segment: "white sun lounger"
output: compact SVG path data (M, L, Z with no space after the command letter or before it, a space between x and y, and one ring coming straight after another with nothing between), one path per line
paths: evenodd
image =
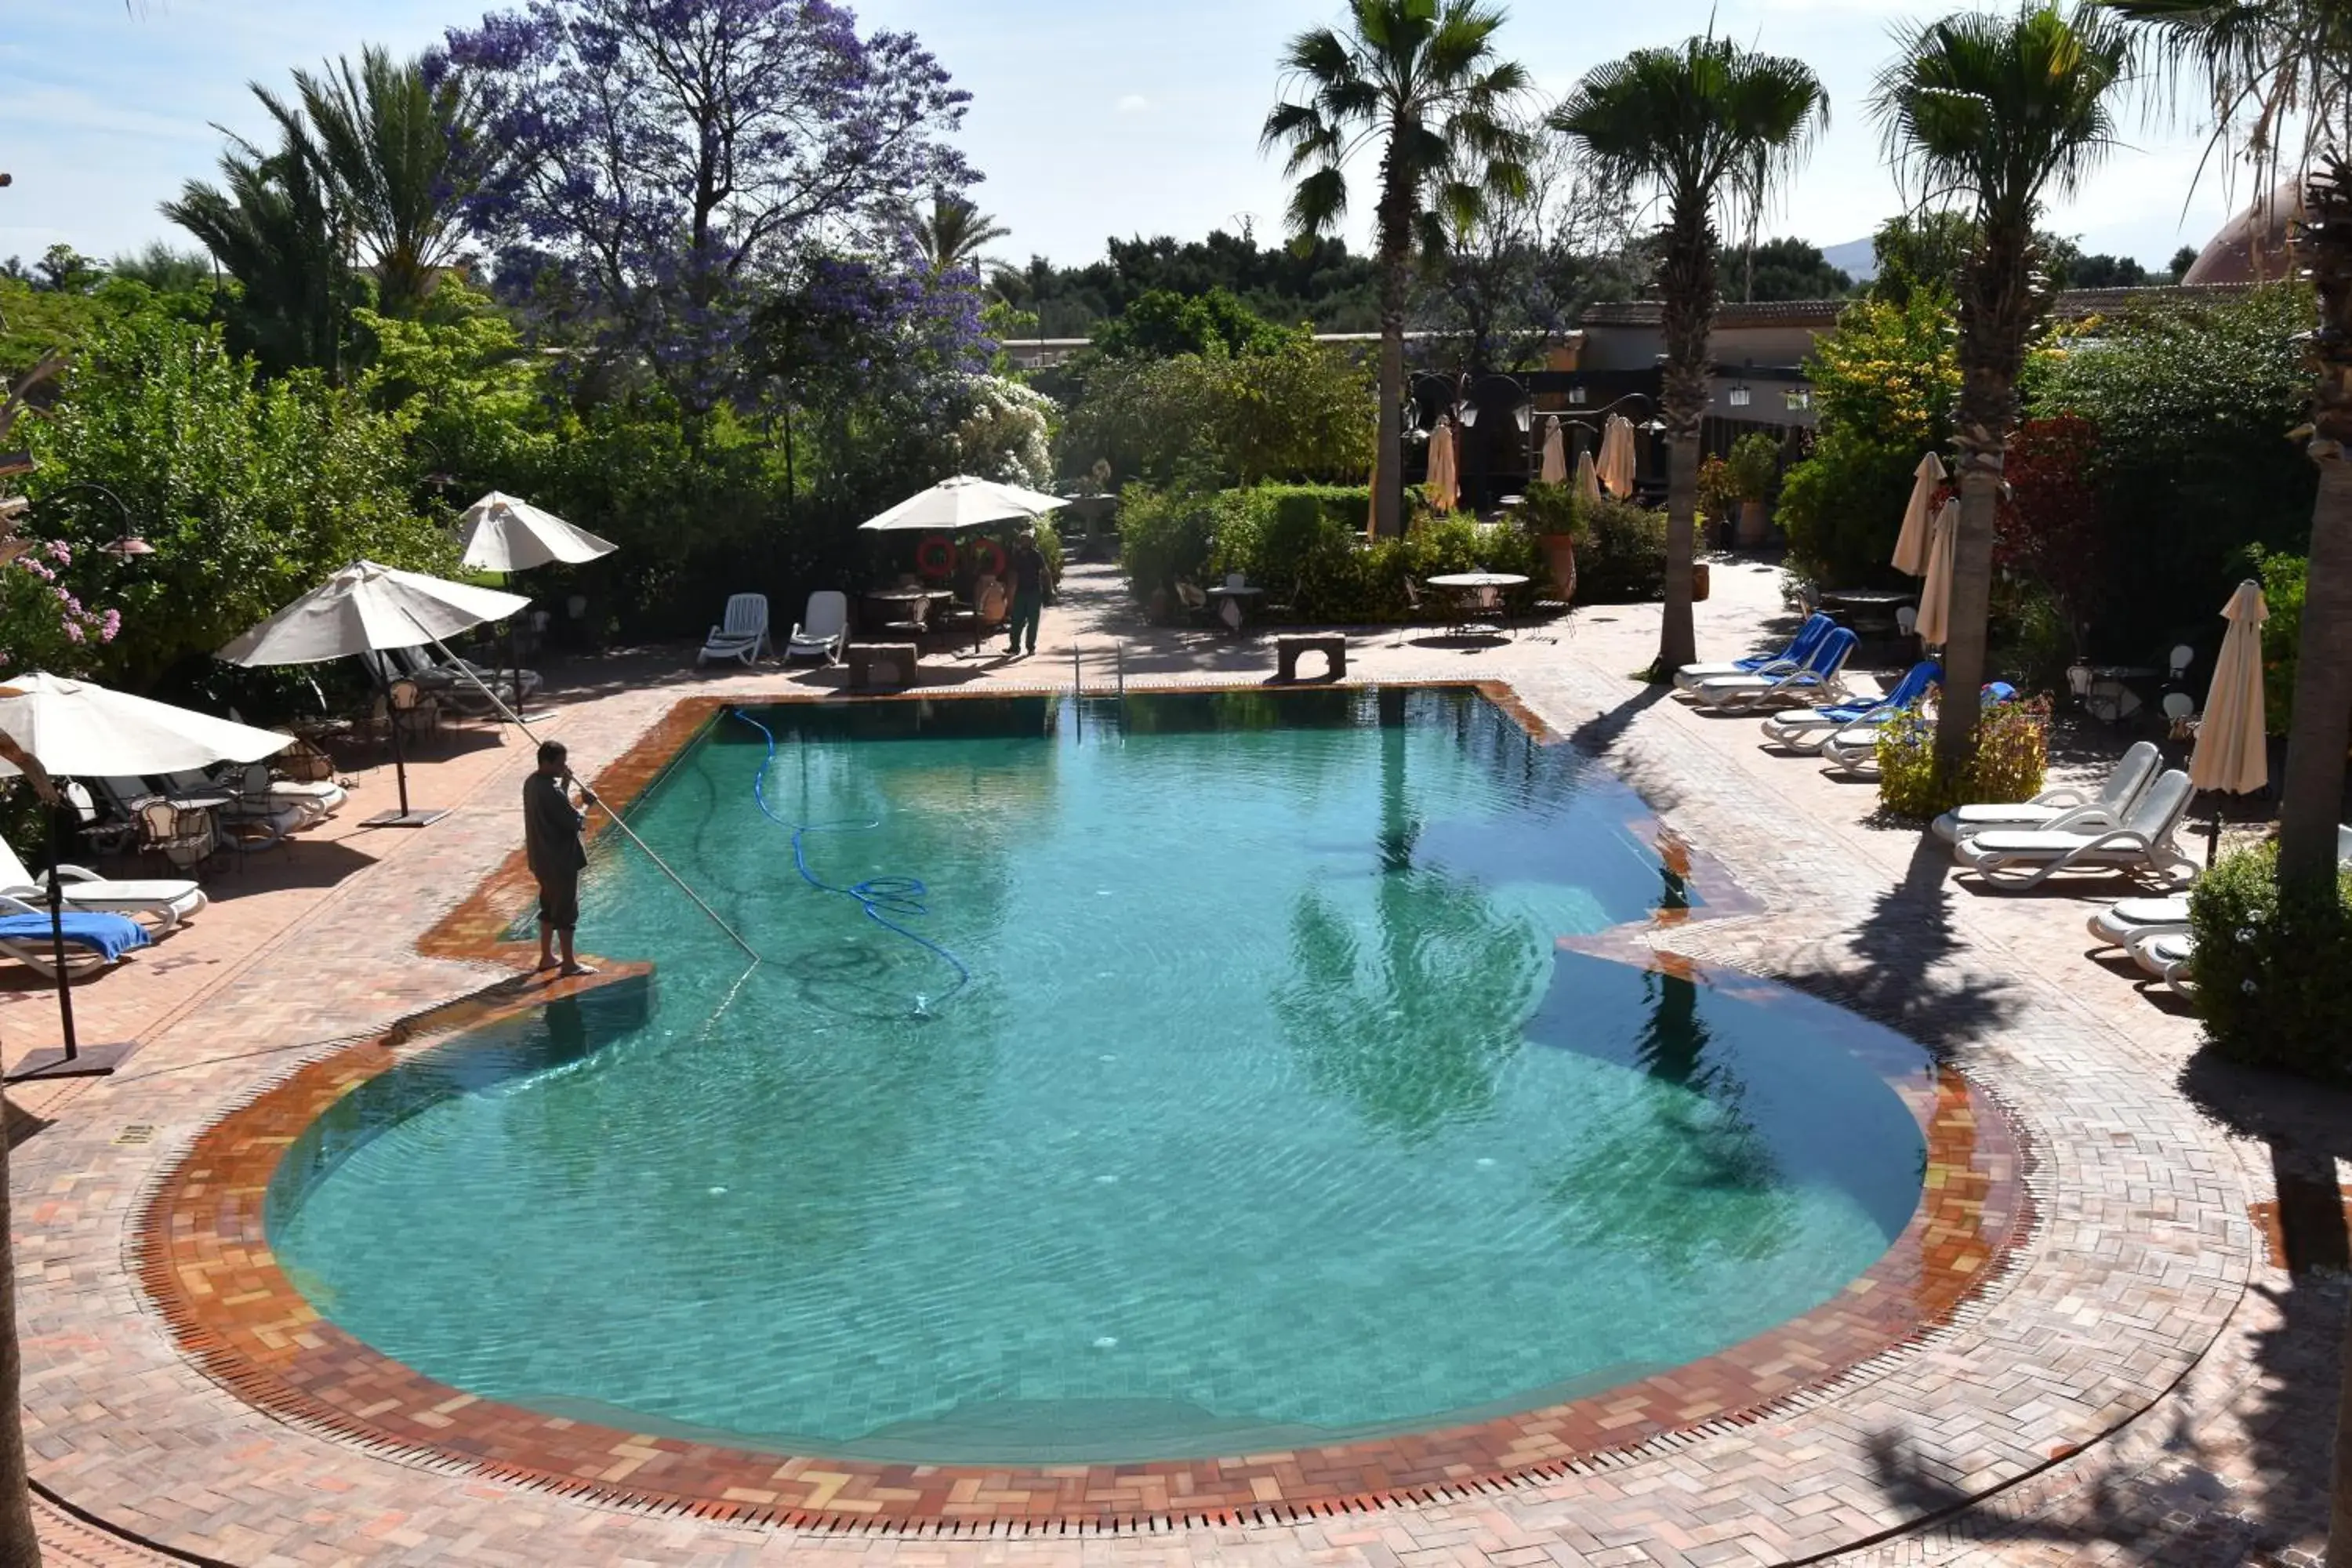
M698 666L719 658L736 658L748 668L769 644L769 604L764 594L740 594L730 596L719 626L713 626L697 658Z
M2190 900L2186 894L2165 897L2125 898L2092 915L2086 923L2090 935L2103 947L2130 947L2138 937L2188 930L2191 923ZM2352 826L2338 826L2338 866L2352 867Z
M207 897L194 880L170 879L114 880L79 866L60 865L58 873L65 904L68 909L120 914L147 920L156 933L165 932L207 906ZM30 873L11 847L0 840L0 894L37 909L45 907L48 897L47 878Z
M804 620L793 628L784 655L785 658L814 656L831 663L838 662L845 637L847 624L847 602L845 595L836 590L823 590L811 593L804 612Z
M2193 964L2196 943L2193 934L2186 930L2158 930L2145 933L2130 942L2127 951L2144 971L2165 983L2182 996L2194 996Z
M2195 866L2171 841L2194 792L2186 773L2175 769L2160 775L2120 826L2101 829L1992 829L1962 839L1954 851L1965 868L1977 872L1987 888L2005 891L2029 889L2060 871L2085 869L2158 876L2177 884L2194 875Z
M2067 829L2119 826L2151 785L2161 764L2161 752L2152 742L2141 741L2129 748L2094 794L2068 786L2046 791L2025 803L1963 805L1937 817L1932 825L1937 836L1955 843L1976 833L1995 829Z

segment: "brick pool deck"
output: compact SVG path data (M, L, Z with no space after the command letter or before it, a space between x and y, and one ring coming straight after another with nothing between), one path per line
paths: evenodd
M1626 679L1654 643L1654 606L1582 610L1567 628L1492 648L1379 634L1350 639L1354 679L1503 681L1544 725L1613 760L1676 833L1729 869L1753 907L1651 936L1661 950L1825 994L1935 1047L2016 1113L2033 1145L2036 1227L2000 1278L1937 1333L1744 1423L1703 1423L1678 1436L1513 1481L1434 1482L1408 1500L1328 1514L1237 1506L1123 1533L891 1533L793 1529L601 1501L411 1447L394 1448L265 1414L191 1359L135 1270L137 1223L204 1131L263 1089L513 972L427 932L446 926L512 850L523 748L481 737L414 773L411 793L454 814L415 835L335 829L222 885L232 895L130 970L79 991L87 1036L136 1035L143 1047L117 1078L12 1090L16 1105L48 1122L13 1153L26 1427L37 1480L79 1518L174 1554L145 1554L50 1509L44 1521L60 1562L620 1563L887 1558L894 1562L1665 1563L2242 1561L2315 1554L2319 1521L2304 1479L2276 1474L2279 1350L2293 1325L2315 1381L2332 1372L2325 1309L2341 1289L2288 1275L2263 1251L2249 1206L2275 1200L2260 1150L2219 1130L2179 1089L2195 1026L2082 952L2084 894L2000 898L1969 891L1916 836L1867 824L1875 795L1757 748L1754 722L1707 719ZM553 724L585 774L621 756L688 699L806 691L781 670L614 680L612 664L585 666ZM944 667L961 689L1068 687L1075 632L1090 690L1113 680L1107 602L1081 593L1035 660ZM1270 670L1271 646L1123 630L1130 682L1228 682ZM1744 649L1777 605L1762 568L1717 566L1718 598L1700 608L1703 647ZM15 991L0 1008L12 1060L54 1026L37 992Z

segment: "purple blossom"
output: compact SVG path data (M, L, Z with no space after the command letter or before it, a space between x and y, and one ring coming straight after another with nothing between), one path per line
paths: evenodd
M109 608L100 616L98 633L100 643L110 643L119 636L122 624L121 613L118 609Z
M79 644L84 641L85 636L82 626L77 621L68 620L61 623L61 631L71 643Z
M485 142L502 154L467 202L468 223L501 252L531 251L553 258L583 285L596 319L649 359L675 391L699 406L726 393L756 294L793 279L797 258L887 230L919 195L962 188L973 175L942 137L958 127L968 98L911 36L880 31L861 37L853 13L822 0L535 0L446 36L446 68L464 73L486 109Z

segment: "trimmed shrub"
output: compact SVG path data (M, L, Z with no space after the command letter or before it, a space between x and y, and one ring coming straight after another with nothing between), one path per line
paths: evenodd
M1918 711L1902 716L1882 731L1877 750L1883 807L1895 816L1914 819L1929 819L1962 803L2010 803L2026 801L2042 791L2046 772L2050 702L2046 696L1994 704L1983 709L1973 750L1956 774L1938 768L1935 757L1934 721Z
M1578 600L1586 603L1626 603L1654 600L1663 595L1666 565L1666 518L1664 512L1649 510L1627 501L1605 498L1599 502L1578 501Z
M1198 579L1206 573L1216 533L1216 496L1213 493L1178 488L1160 489L1131 483L1120 494L1120 563L1137 598L1149 601L1155 593L1167 593L1178 578Z
M2196 949L2194 963L2197 1007L2214 1048L2232 1060L2294 1072L2329 1083L2352 1084L2352 1035L2344 1023L2352 1005L2352 872L2340 875L2333 897L2282 896L2277 881L2275 845L2231 854L2200 878L2189 897Z

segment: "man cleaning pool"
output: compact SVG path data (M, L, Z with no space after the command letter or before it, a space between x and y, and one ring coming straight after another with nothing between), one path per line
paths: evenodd
M538 972L558 969L563 977L593 973L593 969L577 963L573 937L579 916L579 879L587 859L582 836L585 812L573 805L569 790L577 784L569 772L566 747L551 740L539 745L536 770L524 781L523 796L527 859L539 889L541 951ZM583 799L593 801L593 796L581 784Z

